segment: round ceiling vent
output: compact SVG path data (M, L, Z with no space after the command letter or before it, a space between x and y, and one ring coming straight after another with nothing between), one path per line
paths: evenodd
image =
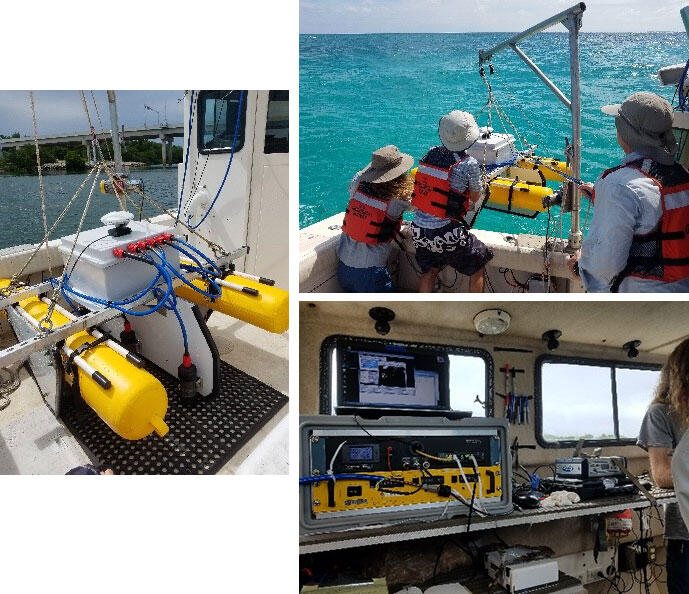
M511 317L509 313L500 309L489 309L479 312L473 319L474 325L477 331L483 335L497 335L505 332L510 327Z

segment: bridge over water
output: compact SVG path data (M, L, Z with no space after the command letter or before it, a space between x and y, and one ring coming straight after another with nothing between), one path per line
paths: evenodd
M175 137L184 137L183 123L164 126L121 128L120 137L121 142L131 139L159 139L161 143L163 165L168 163L168 154L171 158L173 141ZM38 136L39 145L78 143L85 145L87 153L87 161L93 162L93 155L92 134L88 132L78 132ZM6 149L15 149L27 145L32 145L34 141L33 135L16 138L0 138L0 153ZM111 140L111 130L106 130L95 133L99 140Z

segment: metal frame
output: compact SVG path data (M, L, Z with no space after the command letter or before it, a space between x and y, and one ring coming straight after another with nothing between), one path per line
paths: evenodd
M566 440L555 442L547 441L543 438L542 373L543 364L549 362L554 363L603 367L610 367L611 373L611 392L613 412L613 419L615 434L619 436L619 426L616 381L615 369L661 370L661 365L645 363L636 363L616 360L563 356L545 354L538 357L535 363L534 386L535 436L539 446L545 448L573 448L578 444L577 440ZM585 447L603 447L636 445L636 439L621 439L617 438L613 440L608 439L602 440L586 440Z
M490 352L480 348L441 344L425 343L409 341L383 339L336 334L326 337L321 344L319 362L319 414L331 415L333 398L331 391L331 353L334 348L347 342L365 342L373 345L388 344L397 344L425 351L439 351L449 355L455 355L474 356L483 359L486 365L485 398L484 409L486 418L494 417L494 361Z
M28 358L30 354L43 349L47 349L59 342L78 332L101 324L121 315L119 310L112 308L106 308L101 310L93 311L79 317L72 322L18 343L0 351L0 368L6 367L16 363L22 363ZM0 299L0 310L28 297L51 291L53 285L49 282L43 282L16 292L5 298ZM217 260L218 265L222 266L245 255L248 251L246 247L236 249L230 254ZM185 278L192 280L198 277L199 273L186 273ZM134 306L144 305L155 298L138 301ZM172 285L176 287L182 284L182 281L175 277Z
M586 8L585 3L580 2L570 8L557 14L506 40L488 50L479 50L479 65L486 63L496 54L510 47L571 112L572 130L572 144L571 169L573 177L581 179L581 103L579 57L579 33L582 22L582 15ZM517 44L521 41L560 23L566 27L569 33L571 98L567 98L564 94L528 56ZM577 249L581 246L582 234L580 227L580 213L581 195L579 189L574 186L572 198L571 225L568 240L568 248Z

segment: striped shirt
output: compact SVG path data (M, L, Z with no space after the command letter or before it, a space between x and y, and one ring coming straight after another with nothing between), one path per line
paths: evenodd
M481 191L482 187L481 182L481 173L478 161L473 156L467 156L461 164L451 169L449 181L450 187L454 192L461 193L468 191ZM432 215L417 210L414 216L413 222L416 226L429 229L440 228L450 223L450 219L442 219ZM456 152L454 157L459 161L460 157Z

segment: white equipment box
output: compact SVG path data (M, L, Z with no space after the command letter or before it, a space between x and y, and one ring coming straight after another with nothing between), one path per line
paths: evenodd
M559 579L559 567L556 559L544 559L526 560L533 550L522 547L513 547L502 551L493 551L486 554L485 563L489 576L507 590L512 593L538 586L556 583Z
M157 271L154 266L133 259L116 257L112 252L116 247L125 250L129 244L152 238L164 233L173 233L173 228L144 221L132 221L130 213L111 213L100 219L109 225L81 232L78 237L71 235L62 238L59 250L66 264L74 244L74 249L67 273L69 277L68 285L80 293L108 301L120 301L136 295L147 287L155 278ZM179 251L167 245L159 245L156 249L164 252L169 264L179 271ZM107 232L113 228L113 221L122 228L127 227L131 232L115 237ZM67 292L70 298L92 309L102 307L88 300L82 300ZM155 262L160 264L160 259L149 251L146 251ZM166 282L161 277L159 285L166 288ZM120 214L119 218L110 215Z
M485 127L481 127L478 140L466 151L478 161L480 165L484 165L484 156L485 158L485 165L491 165L510 161L517 153L514 136L510 134L493 133L492 128Z

